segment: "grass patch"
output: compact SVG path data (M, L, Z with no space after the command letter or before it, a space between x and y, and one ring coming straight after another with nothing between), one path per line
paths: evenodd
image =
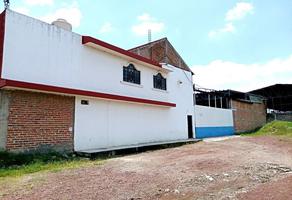
M267 124L258 130L251 133L245 133L240 135L247 136L260 136L264 135L271 136L283 136L292 137L292 122L282 121L274 121Z
M31 154L17 153L0 152L0 177L15 177L24 175L41 171L59 171L65 169L69 169L76 168L84 166L102 164L103 158L96 158L95 160L91 160L87 158L78 157L73 154L62 154L54 152L43 154L39 153Z

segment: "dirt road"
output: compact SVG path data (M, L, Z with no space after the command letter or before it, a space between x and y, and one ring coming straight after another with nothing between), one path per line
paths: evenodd
M108 200L113 199L198 199L288 199L292 199L292 141L271 137L242 137L216 142L201 142L175 148L159 150L121 157L108 160L102 165L91 167L47 173L40 173L23 177L21 180L3 185L0 189L3 199L102 199Z

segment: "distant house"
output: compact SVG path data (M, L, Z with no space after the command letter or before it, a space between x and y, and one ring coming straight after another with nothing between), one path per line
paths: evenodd
M140 47L128 51L89 36L85 36L72 32L70 24L63 20L58 20L52 25L24 15L6 9L0 16L0 61L0 150L19 151L45 149L66 150L84 152L93 152L149 143L160 143L178 140L187 140L195 137L193 126L194 122L193 87L191 71L166 39L161 39L158 46L155 42L147 45L152 47L145 50ZM144 55L149 49L149 55Z

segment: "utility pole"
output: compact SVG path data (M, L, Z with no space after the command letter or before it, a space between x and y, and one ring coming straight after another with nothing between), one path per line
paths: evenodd
M152 33L151 29L148 29L148 43L150 43L152 39Z

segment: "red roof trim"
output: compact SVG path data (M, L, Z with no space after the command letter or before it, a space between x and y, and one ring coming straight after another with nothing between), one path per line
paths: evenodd
M53 86L39 84L23 82L10 80L0 80L0 89L1 87L1 82L3 87L5 86L12 87L30 89L34 90L47 91L59 93L70 94L75 95L88 96L106 99L122 101L139 103L156 105L163 106L172 107L176 107L176 104L172 103L153 100L138 98L126 96L104 93L88 91L75 89L66 88Z
M4 43L5 27L5 22L6 10L4 10L0 15L0 78L1 80L2 73L3 57Z
M88 36L82 36L82 44L93 43L95 44L119 53L130 57L141 61L146 63L149 64L162 68L162 67L159 63L147 58L141 56L128 51L118 47L102 41L92 37Z

